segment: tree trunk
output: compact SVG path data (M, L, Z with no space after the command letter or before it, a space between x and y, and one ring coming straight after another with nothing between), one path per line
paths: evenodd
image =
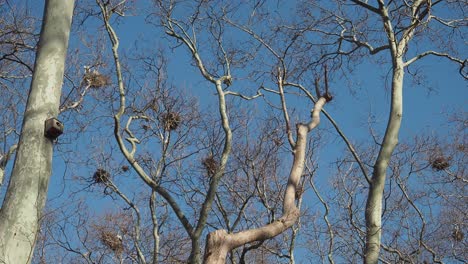
M392 83L391 109L388 123L383 142L377 159L375 163L365 210L366 226L366 245L364 255L364 263L369 264L374 264L378 262L381 240L381 233L382 199L385 185L386 173L391 156L398 142L398 136L402 119L403 105L403 98L402 93L404 72L403 61L399 58L395 60Z
M13 264L23 264L31 262L37 235L41 213L45 204L49 180L51 173L51 168L53 149L53 142L44 136L44 121L57 115L59 106L66 54L74 4L74 0L46 0L42 27L39 41L31 87L23 119L22 130L11 177L4 202L0 210L0 263Z

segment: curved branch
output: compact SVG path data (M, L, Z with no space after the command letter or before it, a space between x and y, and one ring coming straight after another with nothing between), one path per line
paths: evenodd
M245 100L252 100L264 95L259 91L257 91L257 93L255 95L251 96L247 96L237 92L227 91L225 91L224 94L226 95L230 95L239 97Z
M332 125L343 140L345 143L348 149L351 153L358 164L361 170L361 171L365 177L367 182L370 183L370 178L365 168L364 164L361 160L358 154L353 145L340 128L337 123L325 109L321 109L327 119L329 120ZM317 100L306 88L299 84L291 83L290 84L289 82L285 84L288 85L298 88L306 94L309 99L315 103Z
M116 73L118 82L119 94L120 101L118 110L114 117L114 136L122 153L127 160L132 166L138 174L143 181L150 186L154 187L157 184L147 174L135 159L133 155L134 151L130 152L127 148L120 133L121 129L121 118L124 113L126 106L125 90L122 73L120 60L118 50L119 45L119 41L117 36L109 21L110 15L106 5L101 2L100 0L96 0L96 2L99 6L101 10L103 20L110 39L112 44L112 52L116 69Z
M328 251L327 257L330 263L333 264L335 263L333 259L333 255L332 254L333 250L334 238L334 234L332 228L332 226L328 218L329 212L330 211L329 207L327 203L322 197L316 187L313 181L313 178L310 178L309 181L313 190L320 202L323 206L325 210L325 212L323 216L323 218L327 226L329 237L330 235ZM310 169L307 165L306 167L310 174Z
M134 245L138 255L139 263L146 264L146 260L141 248L140 244L141 224L141 216L139 208L122 192L120 190L110 179L106 183L107 187L108 186L123 199L128 206L130 206L135 213L136 217L136 222L134 225L135 238L134 239Z
M291 129L290 124L290 120L285 99L283 86L284 82L280 69L278 69L278 91L280 96L282 109L283 114L286 127L286 131L288 140L290 145L293 150L295 147L295 143L293 138Z
M213 83L217 82L216 81L216 78L206 70L206 69L199 54L196 46L194 42L188 36L188 35L181 25L172 19L168 17L167 20L168 23L164 25L167 29L166 34L179 40L183 42L189 49L200 71L204 78ZM175 28L174 30L173 23L180 30L181 30L184 36L177 34Z
M441 53L434 51L427 51L420 54L419 54L412 58L406 61L404 64L405 67L427 56L432 55L434 56L446 58L460 65L460 74L466 79L468 79L468 75L464 74L463 75L463 70L468 62L468 60L467 59L463 60L450 55L451 54L445 53Z
M121 127L121 123L120 119L125 110L125 88L123 82L121 67L118 51L119 42L116 34L109 22L109 15L106 6L98 0L96 0L101 9L103 19L112 44L112 49L118 82L119 89L120 103L118 111L114 116L114 135L121 151L124 156L134 169L139 176L145 183L156 191L168 202L185 229L187 233L191 236L193 235L193 229L187 218L177 203L172 197L164 188L160 186L149 176L135 159L133 155L134 151L131 152L127 149L120 133Z

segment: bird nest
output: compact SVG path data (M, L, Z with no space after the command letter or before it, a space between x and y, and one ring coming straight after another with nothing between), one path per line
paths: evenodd
M101 74L96 71L92 71L94 72L89 72L84 75L83 79L86 83L88 85L92 88L101 88L110 84L110 79L108 76Z
M101 230L100 235L100 239L102 243L116 253L119 254L123 251L123 245L122 238L119 236L110 231L105 230Z
M105 170L101 168L100 168L96 170L96 171L93 175L93 179L95 183L105 183L109 181L110 177L110 173Z
M179 113L175 112L168 112L160 115L159 119L163 126L166 131L176 130L180 124L181 122L181 117Z
M464 235L463 231L462 231L458 229L454 229L452 233L452 237L455 241L460 242L464 239Z
M208 176L213 176L216 172L218 167L218 163L217 162L212 155L210 155L206 157L202 160L202 165L203 165L207 172Z
M441 171L447 169L450 165L450 158L448 158L444 156L436 156L438 157L434 157L430 160L430 164L433 170L437 171Z
M300 199L304 192L304 189L302 185L298 185L296 188L295 197L298 201Z

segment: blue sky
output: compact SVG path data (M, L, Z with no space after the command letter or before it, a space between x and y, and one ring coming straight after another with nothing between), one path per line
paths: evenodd
M449 135L449 124L447 120L451 114L458 113L466 119L467 115L467 82L459 75L457 66L441 58L428 57L416 63L414 67L420 67L425 72L424 85L416 85L409 74L406 75L404 93L404 108L402 128L400 134L400 139L404 141L420 134L426 134ZM373 121L373 128L379 136L383 135L388 116L389 103L390 97L388 86L388 79L389 65L380 65L374 60L367 60L363 63L357 66L353 74L353 81L356 85L349 87L346 81L338 78L331 80L330 86L336 98L326 108L353 143L361 143L369 140L369 120ZM168 52L169 61L168 70L169 80L177 87L185 89L198 98L200 105L214 104L215 97L212 85L201 78L198 69L190 65L191 59L184 47L180 47ZM121 40L120 52L131 52L135 45L146 49L158 46L167 46L168 42L163 38L158 38L160 33L154 27L143 24L146 17L136 14L122 20L116 28ZM321 126L329 139L327 146L322 146L318 154L321 167L317 183L325 189L329 183L327 176L333 172L329 164L335 161L343 153L344 147L342 142L331 129L329 122L323 117ZM49 191L52 199L62 193L63 187L68 190L72 175L68 175L67 167L62 158L62 153L56 152L54 159L54 169ZM95 211L101 211L103 207L111 206L112 201L93 194L98 197L94 205ZM93 142L88 136L77 138L80 146L70 147L75 151L80 151L81 146L89 145ZM72 36L70 42L70 50L81 46L79 36ZM459 53L466 55L468 50L464 43L459 44ZM304 104L304 101L293 99L289 105ZM254 103L260 108L265 106L261 98ZM317 199L310 193L311 204L317 204ZM84 175L93 169L85 169L77 172ZM38 6L33 10L41 15L42 9ZM309 108L313 105L297 105L301 109ZM232 88L241 90L246 87L238 87L235 82ZM30 4L39 5L36 1L26 1ZM307 117L308 112L304 112L300 118ZM252 95L256 91L247 89ZM233 71L234 79L237 72Z

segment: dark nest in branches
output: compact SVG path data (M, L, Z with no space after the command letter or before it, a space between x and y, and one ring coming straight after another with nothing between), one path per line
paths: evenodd
M273 138L273 140L272 140L276 147L277 146L281 146L283 143L281 139L279 138Z
M304 189L302 185L298 185L296 188L295 198L298 200L299 200L304 192Z
M129 166L125 165L124 164L121 168L123 172L127 172L129 170Z
M110 173L105 170L101 168L100 168L98 169L97 169L93 176L93 179L95 183L105 183L109 181L110 177Z
M464 239L464 235L463 231L462 231L457 228L455 229L454 229L452 233L452 237L455 241L460 242Z
M430 160L430 164L433 170L437 171L441 171L447 169L450 165L450 158L446 158L445 156L439 156L435 157Z
M92 88L101 88L110 84L110 79L108 76L101 74L96 71L92 71L94 72L89 72L85 74L83 78L87 85L88 85Z
M169 113L165 113L161 114L159 118L164 128L164 130L168 131L175 130L177 129L181 122L181 117L179 113L175 112L167 112Z
M123 249L123 245L122 238L119 236L110 231L109 231L104 230L100 231L100 238L101 242L117 254L118 254L122 253Z
M206 170L209 177L213 176L216 172L218 167L218 163L217 162L212 155L209 155L202 160L202 164Z

